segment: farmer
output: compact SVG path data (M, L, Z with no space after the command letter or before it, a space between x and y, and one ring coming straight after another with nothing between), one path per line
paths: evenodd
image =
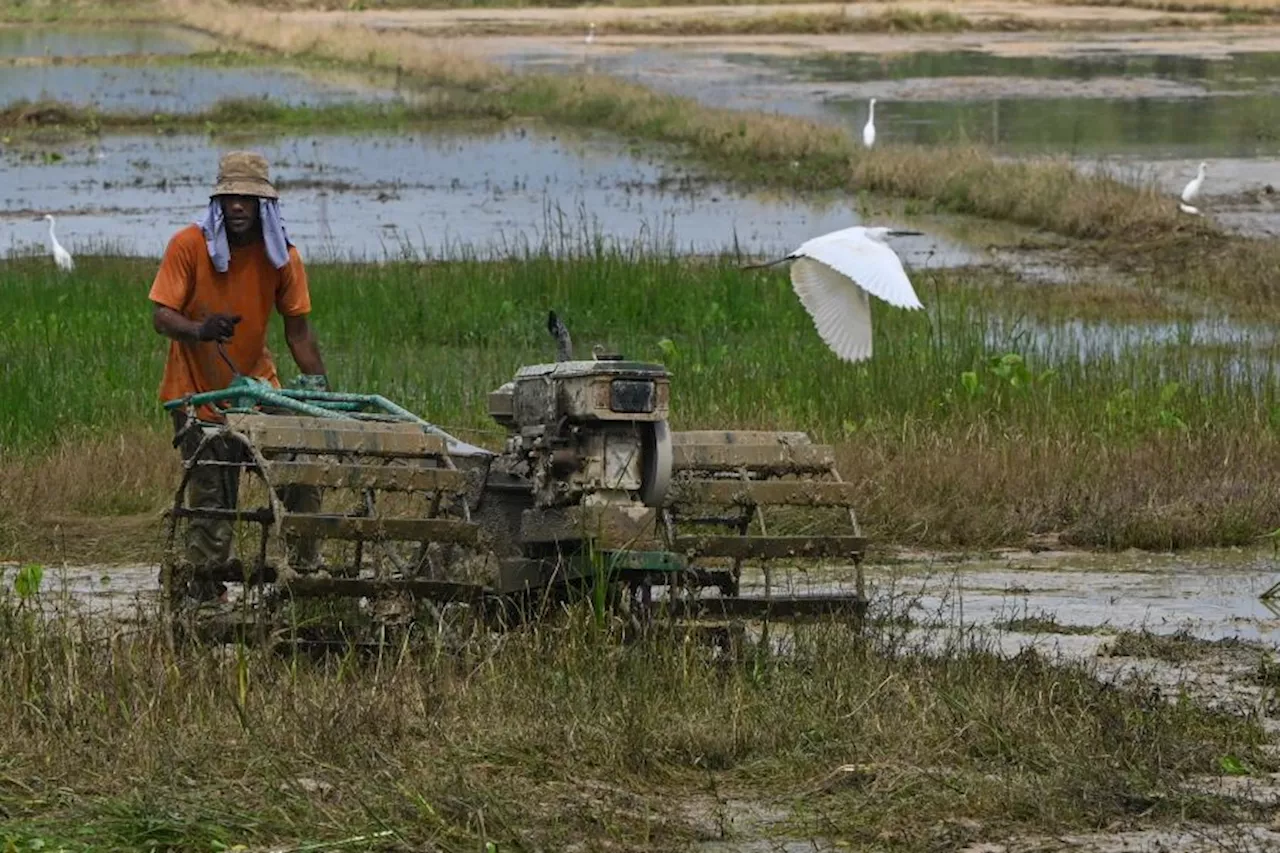
M229 386L234 374L217 351L220 343L239 372L280 386L267 341L268 324L273 306L282 316L287 345L301 373L300 387L328 390L325 367L308 319L311 305L306 274L298 250L288 241L281 219L277 191L269 181L267 160L257 153L235 152L222 156L208 209L201 221L181 229L170 239L149 295L153 308L154 329L171 340L159 393L163 402ZM192 518L187 531L184 557L193 566L226 564L231 556L232 526L230 521ZM187 499L191 507L235 508L240 468L199 466L190 478ZM201 439L200 423L221 421L221 416L206 405L198 410L193 424L182 411L174 410L175 444L189 460ZM281 499L290 511L318 512L321 498L316 488L291 486L280 490ZM316 564L315 541L287 540L290 566L304 567ZM217 439L206 457L234 463L242 457L239 443ZM194 585L188 592L200 600L224 596L225 586L214 581Z

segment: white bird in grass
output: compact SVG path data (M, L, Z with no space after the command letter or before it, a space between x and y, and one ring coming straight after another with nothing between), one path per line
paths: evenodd
M876 136L876 130L874 124L874 110L876 102L876 98L871 98L869 102L869 108L868 119L863 129L863 137L864 145L867 149L873 147Z
M53 216L48 214L43 218L49 222L49 235L52 246L52 251L56 266L62 271L69 272L74 270L74 262L71 255L58 241L54 233L55 221Z
M588 31L584 39L584 43L588 45L592 44L595 39L595 24L590 22Z
M766 267L793 260L790 272L792 286L813 321L819 336L839 358L851 362L863 361L872 355L872 328L869 296L873 295L897 307L912 310L923 308L896 253L884 241L887 236L921 236L921 232L857 226L829 233L809 240L784 258L762 264L746 265L744 269Z
M1179 207L1183 212L1195 215L1201 215L1201 211L1193 204L1198 200L1206 173L1207 166L1206 162L1200 162L1198 169L1197 176L1186 185L1182 192Z

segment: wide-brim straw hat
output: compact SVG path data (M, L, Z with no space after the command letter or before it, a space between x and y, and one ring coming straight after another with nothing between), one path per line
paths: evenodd
M253 152L229 152L220 159L217 180L211 196L236 195L273 199L279 199L279 194L269 180L268 162L264 156Z

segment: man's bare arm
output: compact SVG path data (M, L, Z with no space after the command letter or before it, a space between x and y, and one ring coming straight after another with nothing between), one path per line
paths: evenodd
M153 303L153 326L157 332L170 338L185 343L193 343L201 341L229 339L233 333L235 324L239 322L240 317L215 314L207 318L202 322L190 320L178 312L164 305Z
M306 315L284 317L285 337L291 353L301 373L311 375L326 375L326 370L312 328Z

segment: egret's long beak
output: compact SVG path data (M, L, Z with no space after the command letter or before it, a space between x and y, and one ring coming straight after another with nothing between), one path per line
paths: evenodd
M764 268L776 265L793 259L793 256L788 255L778 259L771 261L740 266L739 270L744 270Z
M887 235L891 237L914 236L924 236L923 232L908 230L890 230Z

